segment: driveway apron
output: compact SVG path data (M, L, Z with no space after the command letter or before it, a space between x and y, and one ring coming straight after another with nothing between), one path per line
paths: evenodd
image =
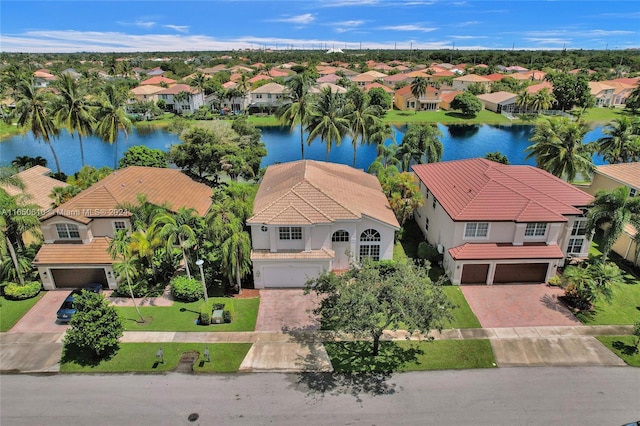
M49 290L8 332L11 333L64 333L69 326L66 324L61 324L56 322L56 314L65 298L71 293L69 288L64 290Z
M318 297L315 293L305 294L302 289L268 289L260 291L260 303L256 327L256 331L273 331L284 332L307 331L318 329L318 321L313 317L312 310L318 306Z

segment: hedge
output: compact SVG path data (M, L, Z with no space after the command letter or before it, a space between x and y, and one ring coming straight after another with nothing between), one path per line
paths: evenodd
M201 282L197 280L188 278L184 276L175 277L171 282L171 291L174 298L182 301L189 302L196 301L203 297L203 291Z
M16 300L23 300L28 299L34 297L39 294L42 288L42 284L38 281L31 281L33 282L28 282L22 285L15 283L10 283L4 286L4 294L7 299Z

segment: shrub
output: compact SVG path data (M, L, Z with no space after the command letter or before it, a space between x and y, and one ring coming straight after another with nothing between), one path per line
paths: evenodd
M562 284L562 280L560 276L556 275L549 279L549 280L548 284L551 286L555 286L560 287Z
M202 304L200 308L200 325L210 325L211 323L211 317L213 309L213 305L210 301Z
M4 288L5 298L13 300L22 300L31 298L36 296L40 292L42 287L40 281L31 281L33 282L28 282L23 285L12 283L7 284Z
M417 255L419 259L427 260L432 264L437 265L441 259L441 254L437 250L437 248L423 241L419 243L417 250Z
M196 301L203 297L203 293L202 284L197 280L188 278L184 276L175 277L171 282L171 291L174 298L182 301L191 302Z
M639 350L640 346L640 320L639 322L635 322L634 327L632 333L635 336L636 340L636 352Z
M235 306L233 302L229 302L224 305L223 317L225 323L230 323L235 316Z

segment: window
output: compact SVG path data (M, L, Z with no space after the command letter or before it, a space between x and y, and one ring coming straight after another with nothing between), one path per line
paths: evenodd
M267 232L268 231L268 227L266 225L262 225L261 227L261 231L263 232Z
M638 191L634 188L631 188L630 191L629 195L630 197L634 197L638 195Z
M488 223L484 222L469 222L471 223L466 223L464 236L467 238L480 238L487 237L488 233Z
M525 233L524 235L528 237L538 236L542 236L546 235L547 223L528 223L526 226Z
M381 237L378 231L373 229L368 229L363 232L362 233L360 237L360 241L370 242L371 241L381 241Z
M279 236L280 240L302 240L302 227L279 227Z
M263 95L262 97L262 94L256 94L256 98L258 99L262 99Z
M380 245L361 245L359 251L360 259L369 258L372 260L376 261L380 260Z
M429 227L429 218L426 218L425 223L425 231L427 231L428 233Z
M567 253L581 253L584 240L585 239L579 238L573 238L568 241L570 242L569 243L567 249Z
M79 239L80 237L78 226L73 224L61 224L55 224L59 239Z
M347 242L350 240L348 231L343 230L339 230L335 232L334 232L332 236L332 242Z
M432 206L435 210L436 206L437 200L434 195L433 199Z
M113 224L114 229L116 232L117 233L118 231L127 229L126 224L126 222L122 221L114 221Z
M586 221L582 220L580 220L574 222L573 227L571 233L572 236L578 236L585 235L586 233Z

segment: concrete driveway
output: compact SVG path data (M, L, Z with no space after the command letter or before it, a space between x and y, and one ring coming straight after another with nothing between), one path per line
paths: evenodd
M312 293L305 295L303 289L267 289L265 290L260 290L260 303L256 326L256 331L304 331L317 329L319 325L317 320L312 317L312 311L318 304L318 298L316 294Z
M62 303L72 290L70 289L59 290L49 290L7 333L64 333L69 326L66 324L60 324L56 322L56 314Z
M518 284L514 285L495 285L461 286L462 291L471 308L477 317L483 328L549 326L580 325L580 323L564 305L558 301L557 297L563 294L563 290L556 287L550 287L544 284Z

